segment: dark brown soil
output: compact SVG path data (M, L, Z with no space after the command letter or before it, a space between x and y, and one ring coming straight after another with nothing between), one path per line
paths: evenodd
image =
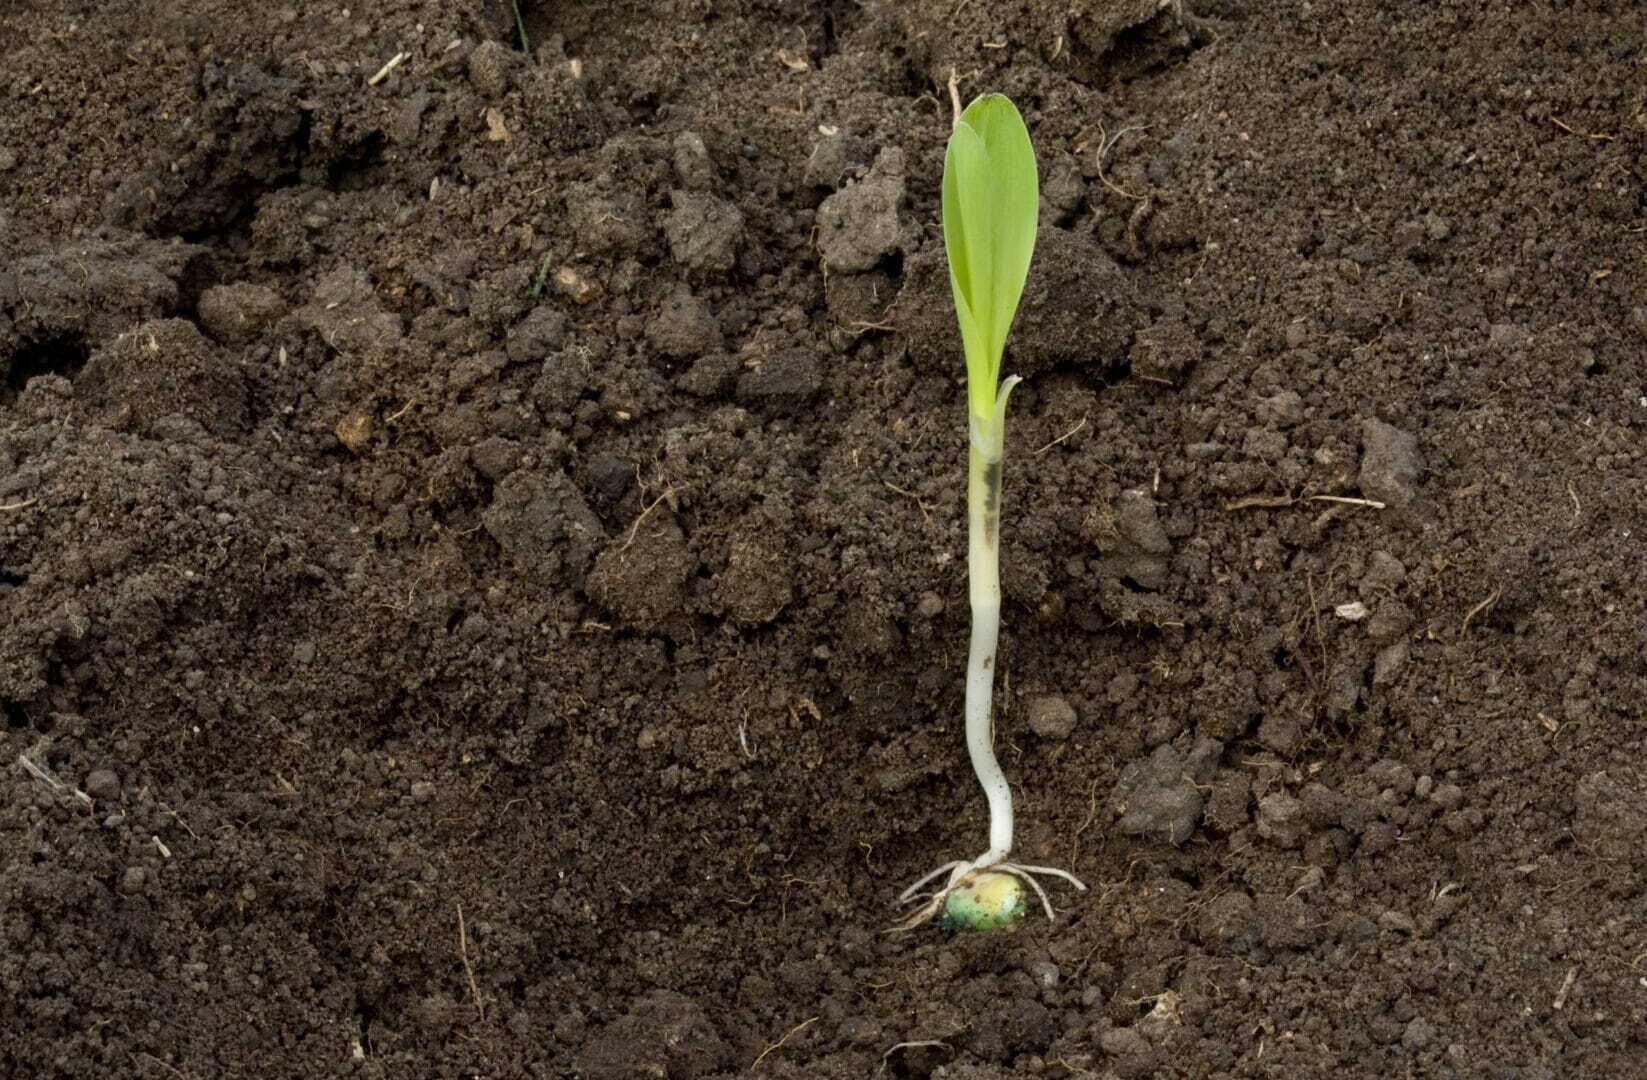
M1371 1077L1551 1078L1647 1076L1647 348L1647 45L1637 4L1261 3L1256 0L771 0L521 3L492 0L12 0L0 13L0 1067L3 1077ZM1008 437L999 748L1018 789L1019 858L1069 867L1094 886L1009 934L885 936L904 884L986 841L959 725L966 632L962 373L936 216L952 67L966 96L999 89L1021 104L1042 158L1043 232L1006 368L1021 374Z

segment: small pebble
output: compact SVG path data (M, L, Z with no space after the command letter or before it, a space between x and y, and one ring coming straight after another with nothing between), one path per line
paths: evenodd
M1258 834L1284 848L1293 848L1299 845L1306 831L1303 802L1287 794L1276 792L1264 797L1258 803L1257 830Z
M1415 435L1369 417L1362 424L1363 456L1359 479L1362 496L1382 502L1396 510L1406 509L1418 498L1418 482L1425 464Z
M1464 798L1464 792L1457 784L1445 783L1435 787L1432 798L1438 805L1447 810L1453 810L1462 805Z
M1404 667L1412 650L1406 641L1397 641L1386 646L1379 651L1375 659L1373 675L1373 684L1378 687L1387 686L1394 682L1400 670Z
M146 880L146 870L140 866L133 866L126 870L122 880L121 888L123 893L130 895L139 893L143 890Z
M512 59L507 47L496 41L485 41L475 48L467 57L467 72L471 86L486 98L495 99L507 92L509 80L508 71Z
M1044 990L1051 990L1057 987L1062 976L1058 965L1049 960L1039 960L1031 963L1028 970L1031 977L1035 982L1037 986Z
M1073 732L1077 719L1076 711L1064 697L1052 695L1032 698L1028 706L1028 720L1031 730L1039 737L1055 741L1067 739Z
M106 768L92 771L85 779L85 791L95 799L113 799L119 796L121 788L120 777L114 772Z
M713 165L702 137L694 131L683 131L676 135L672 145L676 175L682 187L691 190L708 190L713 187L715 175Z
M1405 581L1407 573L1403 564L1387 551L1379 550L1373 552L1369 559L1368 568L1362 579L1363 588L1376 591L1393 589Z

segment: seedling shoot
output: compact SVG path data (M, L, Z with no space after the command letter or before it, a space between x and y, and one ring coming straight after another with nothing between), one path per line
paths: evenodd
M1085 891L1085 885L1065 870L1010 862L1014 829L1011 791L993 750L992 700L1001 610L998 544L1006 404L1018 377L1000 378L1004 346L1018 307L1033 254L1038 216L1038 169L1028 131L1017 109L1007 97L990 93L957 113L947 147L942 186L943 229L951 283L966 363L969 430L968 515L968 568L972 622L965 696L966 736L970 760L986 796L990 818L989 848L974 859L949 862L920 879L901 895L900 902L925 901L897 927L911 929L942 913L946 929L993 929L1015 922L1026 910L1023 885L1032 888L1050 919L1054 909L1035 875L1058 877ZM940 877L946 881L937 891L921 892Z

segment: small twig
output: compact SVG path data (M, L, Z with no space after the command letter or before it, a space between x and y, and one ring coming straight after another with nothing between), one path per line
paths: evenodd
M888 481L883 481L884 485L893 492L913 500L920 510L927 524L931 525L931 516L927 506L915 493L899 487Z
M1095 779L1089 789L1089 802L1088 813L1085 819L1075 832L1071 840L1071 850L1068 862L1073 865L1076 861L1076 856L1078 852L1081 838L1084 833L1095 821L1098 815L1098 809L1096 801L1096 792L1099 781Z
M1591 133L1581 132L1573 128L1558 118L1551 116L1551 121L1554 125L1571 134L1595 141L1613 141L1616 137L1613 133Z
M61 790L62 786L61 782L23 754L20 754L17 760L19 765L37 779L47 784L54 790Z
M917 1040L896 1043L883 1054L877 1076L883 1075L886 1071L890 1056L900 1050L928 1048L941 1048L947 1050L951 1049L950 1045L940 1040Z
M952 66L947 86L951 100L953 113L952 124L952 130L958 127L962 111L958 89L959 85L959 78L957 70Z
M157 802L158 805L189 834L192 839L199 840L198 836L194 832L187 823L177 812L164 803Z
M1492 606L1500 597L1502 588L1495 588L1489 596L1470 610L1463 619L1459 637L1466 636L1470 623L1476 616Z
M460 955L467 977L469 987L476 1006L479 1019L484 1022L485 1018L484 1002L479 993L472 965L467 951L466 930L461 904L459 902L456 906L460 943Z
M756 1058L750 1067L752 1073L768 1055L783 1046L790 1038L817 1021L819 1017L815 1016L804 1021L793 1028L775 1043L768 1045Z
M1576 981L1579 969L1576 965L1568 970L1552 1004L1553 1009L1559 1011L1564 1009L1569 995Z
M1315 632L1321 656L1323 682L1327 679L1328 665L1328 655L1320 615L1320 608L1313 585L1313 573L1306 573L1306 580Z
M1322 495L1311 495L1305 497L1303 501L1316 502L1327 502L1355 506L1361 506L1379 510L1387 508L1387 504L1381 501L1362 498Z
M1432 891L1431 902L1436 902L1445 897L1464 889L1464 884L1456 882L1450 882L1443 885L1438 884Z
M1053 440L1035 452L1035 456L1039 456L1059 444L1070 438L1081 430L1087 422L1087 418L1083 417L1075 426L1067 432Z
M1382 510L1387 508L1387 504L1377 500L1353 497L1325 495L1309 495L1300 497L1255 495L1240 498L1225 504L1223 509L1227 512L1249 509L1279 509L1291 507L1303 502L1324 502Z
M1278 509L1291 507L1296 504L1296 500L1290 496L1271 496L1255 495L1240 498L1225 504L1223 510L1227 512L1258 508L1265 509Z
M409 57L408 52L400 51L393 57L368 80L367 85L374 87L386 79L391 72Z
M1106 138L1106 127L1099 121L1100 137L1096 165L1097 174L1101 183L1112 192L1132 201L1142 201L1148 198L1148 194L1136 194L1126 190L1108 179L1104 171L1104 160L1107 155L1118 143L1123 136L1132 132L1148 130L1149 125L1137 125L1119 130L1113 138Z
M91 796L79 789L66 784L59 780L48 771L32 760L25 753L20 753L17 760L18 764L33 777L47 784L55 792L69 791L76 800L82 803L89 809L94 805Z
M14 511L24 509L39 502L39 498L35 497L19 502L10 504L0 505L0 512L7 511Z
M664 500L674 493L674 488L671 486L644 508L633 524L628 537L617 553L621 554L627 551L634 543L637 538L639 528L649 514Z
M1142 261L1143 257L1142 243L1139 236L1148 219L1154 214L1154 198L1146 197L1137 202L1132 212L1128 217L1124 232L1124 237L1130 259L1135 262Z

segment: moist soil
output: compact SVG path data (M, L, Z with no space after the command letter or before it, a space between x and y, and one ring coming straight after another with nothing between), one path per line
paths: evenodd
M519 3L476 0L12 2L0 16L0 1066L4 1077L1508 1077L1647 1076L1647 595L1642 569L1647 527L1647 43L1635 5L1099 0ZM886 934L908 882L984 847L988 828L959 721L967 636L962 369L937 216L953 71L962 95L1010 93L1034 133L1043 183L1038 253L1005 366L1020 375L1008 430L996 743L1017 795L1017 858L1079 875L1011 932Z

